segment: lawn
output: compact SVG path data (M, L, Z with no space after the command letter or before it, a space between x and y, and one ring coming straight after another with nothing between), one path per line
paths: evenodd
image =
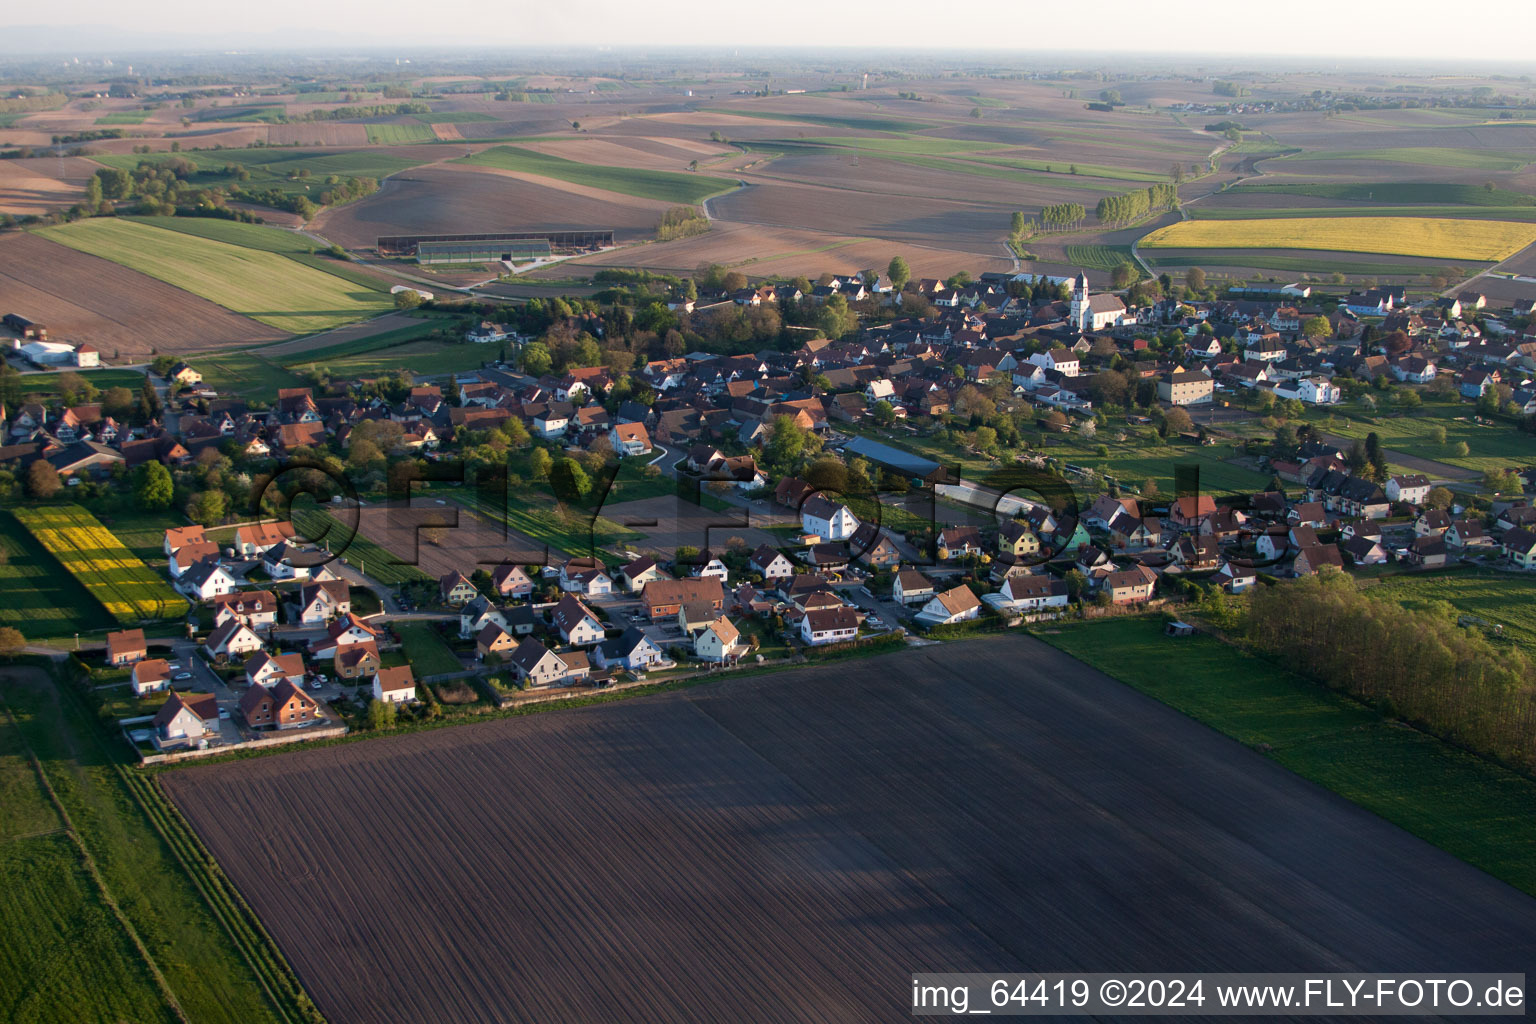
M370 291L385 292L389 286L386 281L357 269L349 262L318 254L319 246L314 240L298 232L282 228L216 218L182 217L134 217L128 219L153 226L242 247L280 254L302 265L336 277Z
M1460 612L1481 618L1488 624L1483 628L1492 637L1501 636L1524 650L1528 657L1536 658L1536 576L1493 572L1464 567L1431 573L1406 573L1383 577L1366 592L1371 596L1391 599L1410 606L1440 601L1448 602ZM1500 635L1492 632L1495 625L1503 627Z
M499 146L457 161L553 178L577 184L635 196L682 204L694 204L710 196L736 187L736 180L697 174L586 164L511 146Z
M463 666L458 657L430 624L421 622L396 623L395 631L399 637L405 654L418 680L428 676L463 671Z
M187 602L88 512L77 504L16 508L11 515L121 624L131 625L148 620L178 619L186 613Z
M1069 625L1041 631L1045 641L1227 735L1497 877L1536 895L1536 781L1482 760L1417 731L1391 723L1369 709L1290 672L1206 636L1173 639L1163 636L1161 617L1135 617Z
M77 580L62 569L57 561L7 512L0 512L0 551L6 556L0 563L0 623L20 630L30 640L68 637L77 633L88 633L114 626L114 619Z
M43 235L62 244L116 262L269 325L297 334L333 328L391 308L387 294L361 287L338 276L298 263L279 254L117 218L96 218L39 230Z
M318 364L327 365L327 361L374 353L422 339L441 327L441 322L433 319L424 319L412 325L354 339L334 345L313 349L276 358L285 366Z
M220 352L192 357L188 361L204 376L204 383L226 394L233 394L252 400L275 401L279 388L307 386L309 382L262 357L246 352Z
M1324 218L1276 218L1249 220L1187 220L1155 230L1140 240L1140 248L1299 249L1371 253L1462 260L1499 261L1536 242L1536 224L1507 221L1471 221L1442 218L1390 218L1332 217Z
M429 125L413 122L407 123L372 124L366 125L367 140L370 144L381 145L401 145L437 141L436 135Z
M0 672L0 700L15 719L0 715L0 751L14 752L21 742L34 753L66 813L77 844L63 831L21 840L18 835L60 827L57 813L11 769L0 816L7 842L0 845L0 957L0 992L5 992L5 1019L19 1021L188 1021L239 1024L303 1020L293 1008L278 1016L247 960L210 908L218 878L226 895L229 885L205 859L197 865L205 887L200 892L135 797L119 767L130 755L126 744L109 739L73 690L59 686L31 667ZM256 956L276 957L275 951L246 946Z
M15 405L25 396L35 394L50 400L58 397L60 393L59 381L65 372L75 373L103 392L114 387L127 387L137 395L145 380L144 374L138 371L115 369L86 369L65 371L54 373L30 373L0 377L0 400Z

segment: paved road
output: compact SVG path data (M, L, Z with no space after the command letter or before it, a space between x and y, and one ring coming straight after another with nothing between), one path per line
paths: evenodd
M1411 455L1398 450L1384 448L1383 453L1389 462L1428 476L1435 484L1475 479L1481 476L1479 472L1450 464ZM1354 439L1328 434L1321 432L1320 436L1329 443L1337 445L1346 451L1354 444Z

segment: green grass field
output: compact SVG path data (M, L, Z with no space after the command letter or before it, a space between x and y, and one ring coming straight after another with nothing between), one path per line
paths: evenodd
M1536 197L1525 193L1497 187L1491 189L1467 184L1387 182L1341 184L1238 184L1228 191L1235 193L1250 193L1298 195L1337 200L1397 204L1495 206L1536 206Z
M38 232L57 242L118 263L267 324L297 334L333 328L390 308L386 293L362 288L337 276L298 263L275 252L253 249L187 233L114 218L98 218L42 229Z
M1515 150L1469 149L1441 147L1400 147L1384 149L1308 151L1298 157L1309 161L1342 161L1346 160L1379 161L1419 164L1442 167L1494 171L1517 171L1536 159L1530 152Z
M289 366L302 365L327 365L328 360L337 360L385 350L424 338L442 325L439 321L425 319L413 325L354 339L334 345L276 358L279 365Z
M188 608L185 600L158 574L152 571L82 506L70 505L20 507L11 512L16 522L39 542L118 622L129 626L144 621L182 618Z
M0 511L0 549L6 557L0 564L0 622L20 630L30 640L59 638L106 629L114 625L114 619L80 583L63 569L52 555L6 511Z
M304 360L285 363L298 373L313 368L324 368L336 377L369 376L402 369L436 373L461 373L480 369L484 362L493 361L499 352L499 346L421 339L418 332L418 340L402 340L389 346L372 345L344 354L308 353L293 358Z
M511 146L499 146L456 161L548 177L590 187L641 197L682 204L694 204L709 196L736 187L736 180L697 174L586 164Z
M163 163L174 157L192 162L199 170L190 180L193 185L228 187L233 181L222 173L226 165L236 165L249 171L252 177L242 185L249 188L276 189L290 195L306 195L318 202L319 194L327 188L323 181L330 175L353 178L369 177L379 179L425 162L426 156L419 160L400 157L378 148L363 148L341 151L304 147L260 147L146 156L131 154L94 154L92 159L107 166L131 170L142 162ZM297 177L301 171L308 171L308 177Z
M402 648L418 680L425 676L457 672L463 670L463 665L452 650L430 624L418 622L397 623L395 630L400 639Z
M1232 267L1298 273L1324 274L1337 272L1349 279L1368 277L1417 277L1430 275L1436 269L1433 265L1351 260L1343 258L1329 259L1327 253L1288 255L1289 250L1217 249L1143 249L1140 254L1153 267L1182 267L1194 265L1206 267ZM1461 260L1457 262L1473 273L1493 264Z
M217 108L206 111L197 119L201 122L217 122L244 121L270 123L274 124L284 122L286 115L286 106L280 105L246 105L237 107Z
M703 108L710 112L770 120L799 122L837 128L890 133L906 133L936 127L935 123L879 115L855 116L821 115L750 110L735 107L731 108Z
M1385 448L1477 471L1527 465L1532 461L1532 436L1520 432L1515 425L1499 421L1487 425L1472 422L1473 408L1456 400L1429 402L1411 414L1352 417L1346 422L1337 419L1331 432L1347 439L1364 439L1371 432L1377 433ZM1445 444L1435 444L1428 435L1437 426L1446 431ZM1469 454L1465 456L1456 455L1456 445L1466 442ZM1326 420L1327 414L1309 410L1311 417L1319 421Z
M1448 602L1461 612L1484 619L1490 628L1495 625L1502 626L1503 638L1523 649L1528 656L1536 659L1536 577L1459 567L1455 569L1426 574L1414 573L1382 577L1379 583L1366 591L1372 597L1389 598L1410 606L1435 601Z
M488 114L470 111L446 111L424 114L413 115L415 120L424 124L456 124L486 122L494 122L498 119Z
M244 248L280 254L302 265L339 278L366 290L385 293L388 287L387 281L358 269L349 262L321 255L317 243L298 232L276 227L215 218L183 217L129 217L130 221Z
M205 383L223 393L228 393L255 400L274 401L280 388L305 386L309 383L297 375L257 355L246 352L221 352L193 357L190 362L204 377Z
M1478 867L1530 893L1536 894L1536 780L1508 771L1419 732L1393 724L1367 708L1270 663L1245 654L1210 637L1166 638L1160 617L1136 617L1052 627L1040 635L1047 642L1230 737Z
M96 118L94 124L102 126L127 125L136 125L141 124L149 117L150 111L123 111L110 113Z
M429 125L413 122L407 123L373 124L365 125L369 144L382 145L402 145L436 141L436 136Z

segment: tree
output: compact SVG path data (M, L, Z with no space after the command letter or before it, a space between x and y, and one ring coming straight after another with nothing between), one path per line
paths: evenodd
M886 273L893 289L899 292L911 278L910 269L903 257L897 255L892 257L888 264Z
M394 305L397 310L407 310L414 309L420 306L423 300L419 292L408 288L394 294Z
M882 398L871 408L871 414L876 423L887 428L894 424L896 417L893 404L888 400Z
M38 459L29 467L27 475L27 490L33 497L44 500L52 498L60 490L62 483L56 469L44 459Z
M525 373L531 376L542 376L549 373L553 366L553 357L547 345L539 340L526 345L522 353L522 366Z
M10 658L20 655L26 646L26 639L20 631L11 627L0 627L0 657Z
M135 396L129 388L123 387L113 387L104 392L102 399L102 411L104 415L120 421L127 419L133 413L135 404Z
M1468 443L1463 440L1454 444L1451 449L1451 454L1455 457L1467 457L1470 453L1470 449Z
M1433 445L1438 446L1445 445L1447 438L1446 429L1442 426L1438 425L1434 425L1427 430L1426 435L1426 439Z
M1118 290L1128 287L1136 278L1136 268L1128 262L1121 262L1115 266L1111 273L1111 288Z
M1017 238L1023 234L1025 223L1025 218L1022 211L1015 211L1011 214L1010 225L1010 233L1013 238Z
M764 449L764 459L770 466L786 471L803 455L807 444L806 431L799 427L789 415L779 415L775 419L769 433L769 437Z
M1387 476L1387 462L1381 444L1379 435L1373 431L1367 434L1365 442L1365 453L1372 469L1374 480L1385 480Z
M157 511L169 508L174 497L174 487L170 472L163 464L157 461L146 461L135 472L133 492L135 504L147 510Z
M1181 407L1173 407L1164 415L1164 421L1168 434L1179 434L1187 432L1193 429L1193 422L1188 412Z
M373 700L368 704L367 715L367 728L376 731L392 728L396 723L397 711L394 703L390 701Z
M347 464L350 469L360 472L367 472L383 459L383 455L377 445L365 438L361 438L352 441L348 451Z
M1327 317L1320 315L1315 315L1305 319L1301 325L1301 334L1308 338L1323 338L1328 336L1333 332L1333 327Z
M226 498L223 492L218 490L206 490L194 494L186 506L186 513L189 519L198 524L208 527L217 526L226 515Z
M1496 468L1485 471L1483 475L1483 486L1485 490L1498 494L1520 494L1522 490L1520 478L1517 474L1507 469Z
M591 478L585 469L576 460L569 458L562 458L553 464L549 471L549 479L552 490L561 501L576 503L582 500L591 492L593 484Z
M724 290L728 292L738 291L747 288L749 282L747 277L743 272L734 270L725 274L721 283Z
M1424 503L1426 508L1442 510L1449 509L1454 499L1453 493L1446 486L1435 486L1427 493Z
M1196 292L1203 292L1206 287L1206 276L1204 271L1198 267L1190 267L1186 273L1185 280L1187 287Z
M553 458L545 448L536 448L530 453L529 464L529 472L534 480L543 480L548 478L553 462Z

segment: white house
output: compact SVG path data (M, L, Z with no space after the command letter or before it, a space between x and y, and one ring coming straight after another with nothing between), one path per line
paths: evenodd
M694 636L694 652L696 657L702 660L714 662L732 661L740 657L747 650L747 645L740 641L740 631L728 619L722 616L711 621Z
M803 642L809 645L820 645L855 639L857 635L859 620L856 611L850 607L842 605L834 607L807 611L801 621L801 635Z
M372 681L372 696L374 700L396 704L408 703L416 698L416 683L410 666L400 666L393 668L383 668L374 674Z
M893 600L903 605L924 604L932 598L936 592L934 585L924 574L915 570L902 570L897 572L893 585Z
M609 439L616 453L622 456L635 456L647 454L653 450L651 440L644 424L636 422L615 424L609 431Z
M328 627L326 636L311 646L311 655L316 658L333 659L338 649L358 644L376 643L378 639L378 631L354 614L349 612L336 620Z
M551 619L553 626L565 643L580 646L590 646L601 642L604 638L604 627L593 612L578 598L571 594L565 594L552 612Z
M748 564L749 571L760 573L766 582L794 575L793 563L781 552L765 544L756 549L750 557Z
M233 576L218 563L212 559L205 559L198 562L184 572L175 582L175 588L195 601L205 601L220 595L233 593L236 589L237 583Z
M308 582L299 589L298 607L298 620L301 625L315 626L322 625L336 618L349 614L351 610L350 587L345 581Z
M859 526L859 521L847 506L830 500L819 494L812 494L800 507L803 531L816 535L824 541L842 541L850 538Z
M1073 377L1078 375L1080 370L1080 363L1078 355L1070 349L1062 347L1052 349L1043 353L1034 353L1029 356L1029 361L1043 369L1055 370L1064 376Z
M262 643L257 634L242 622L232 618L216 628L208 635L204 646L208 653L215 658L243 657L261 649Z
M1432 487L1429 478L1423 474L1392 475L1385 487L1385 492L1388 499L1393 502L1403 502L1412 505L1420 505L1426 500Z
M620 667L633 671L642 672L661 665L665 660L663 653L640 629L630 626L620 637L605 640L594 649L595 660L600 668Z
M712 557L705 563L693 567L688 574L693 577L702 578L714 577L719 579L723 585L729 582L729 569L722 560L716 557Z
M1069 601L1068 589L1065 581L1044 576L1028 575L1013 575L1005 581L1000 592L1001 603L1010 610L1027 613L1066 607Z
M302 683L305 672L305 668L302 654L297 652L275 655L270 654L265 651L260 651L247 661L245 668L247 681L250 685L260 685L270 688L285 678L297 686Z
M134 664L131 675L131 688L135 696L142 696L147 693L160 691L168 687L172 672L169 663L163 659L147 659Z
M917 614L916 620L926 625L935 625L956 623L978 617L982 607L980 601L967 585L963 584L934 596Z
M173 691L154 718L155 739L157 746L176 745L196 742L210 736L217 736L220 732L218 708L215 696L209 693L181 693Z
M227 619L236 618L257 631L270 630L276 623L277 598L272 591L260 590L228 593L215 596L211 601L213 609L215 626L223 624Z

